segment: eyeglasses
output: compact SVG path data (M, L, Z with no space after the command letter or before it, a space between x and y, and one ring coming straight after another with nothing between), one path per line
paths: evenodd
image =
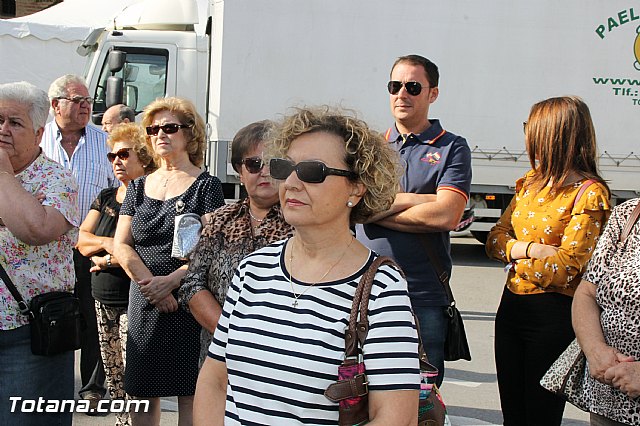
M526 135L527 121L524 121L523 124L523 131Z
M68 97L57 97L58 100L62 99L65 100L72 102L75 104L79 104L83 102L83 101L92 104L94 103L94 99L91 97L76 96L72 98Z
M399 92L403 85L408 93L413 96L417 96L421 93L422 89L422 85L418 82L412 81L404 83L397 81L389 81L387 87L390 94L395 95Z
M122 160L129 158L129 151L133 148L123 148L115 152L116 153L112 152L107 153L107 157L109 161L113 163L115 161L116 157L120 158Z
M357 175L351 171L327 167L323 162L313 160L303 161L296 164L289 160L281 158L275 158L270 160L270 174L272 178L279 180L285 180L295 170L299 179L304 182L309 183L322 183L328 175L333 175L342 176L355 179Z
M261 157L249 157L245 158L239 162L240 165L244 164L248 172L252 174L257 174L262 170L265 165Z
M172 123L161 125L155 125L146 127L146 131L147 135L154 136L158 135L159 131L162 130L166 134L172 134L177 133L179 129L184 128L189 128L189 125Z

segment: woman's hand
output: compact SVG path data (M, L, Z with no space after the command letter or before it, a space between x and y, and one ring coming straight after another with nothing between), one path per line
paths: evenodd
M106 258L108 257L104 256L91 256L90 259L93 263L95 265L90 268L90 272L98 272L102 270L106 270L108 267Z
M539 259L554 256L559 251L559 247L543 244L537 243L533 243L529 250L529 257Z
M612 386L611 378L607 378L606 372L620 363L627 361L633 361L633 358L626 357L614 348L605 344L603 344L593 349L589 354L585 353L587 357L589 365L590 375L596 380L602 383Z
M609 368L605 373L605 380L609 381L613 387L621 391L631 398L636 398L640 397L640 362L634 362L634 357L625 357L630 359L630 361L624 362L620 362L614 366Z
M152 304L156 305L169 295L171 295L173 289L177 288L174 281L171 276L155 276L148 279L143 279L138 282L140 286L140 290L144 297ZM173 298L174 302L175 298Z
M168 313L173 312L178 310L178 305L177 301L173 295L171 293L155 305L159 312L164 313Z

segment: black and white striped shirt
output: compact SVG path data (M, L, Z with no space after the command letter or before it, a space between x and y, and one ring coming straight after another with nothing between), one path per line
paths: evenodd
M231 284L218 325L209 349L209 356L227 364L228 378L225 425L299 425L336 425L338 421L338 404L329 401L323 394L328 385L337 380L337 370L344 357L344 331L347 325L353 297L359 280L376 255L372 251L366 264L352 276L341 280L315 285L300 296L295 309L288 272L284 266L285 239L256 251L241 262ZM381 267L375 277L369 304L370 329L364 347L364 360L371 391L419 389L420 373L417 353L418 341L411 311L406 282L395 269L386 265ZM298 295L309 285L293 279Z

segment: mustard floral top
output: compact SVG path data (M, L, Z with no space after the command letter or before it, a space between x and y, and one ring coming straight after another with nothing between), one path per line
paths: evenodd
M486 250L489 257L508 264L507 288L517 294L533 294L551 291L573 296L582 274L589 260L609 214L610 207L608 191L602 184L595 182L587 183L586 179L553 191L551 187L545 187L538 192L528 190L526 182L534 173L531 171L516 182L516 193L509 206L490 232L487 241ZM543 258L511 259L510 254L513 246L518 241L531 242L555 246L559 248L555 255ZM583 184L589 185L578 201L576 199Z
M75 274L73 265L72 250L77 241L80 216L78 205L78 186L71 173L58 164L41 154L30 166L15 177L31 195L41 191L46 197L42 203L45 206L51 206L60 212L73 227L57 239L49 243L37 246L27 244L17 238L4 226L0 226L0 262L27 304L36 295L53 291L63 291L72 292L75 284ZM28 317L20 313L17 303L0 278L0 330L10 330L28 324Z

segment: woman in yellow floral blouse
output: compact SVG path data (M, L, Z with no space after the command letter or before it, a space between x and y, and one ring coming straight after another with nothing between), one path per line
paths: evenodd
M598 173L595 131L587 105L578 97L559 97L541 101L532 107L525 129L525 141L532 169L516 182L516 193L508 208L489 234L486 249L489 256L506 264L507 280L495 321L495 356L498 382L505 425L560 425L564 409L564 401L539 386L539 379L574 338L571 322L572 297L609 214L609 189Z

